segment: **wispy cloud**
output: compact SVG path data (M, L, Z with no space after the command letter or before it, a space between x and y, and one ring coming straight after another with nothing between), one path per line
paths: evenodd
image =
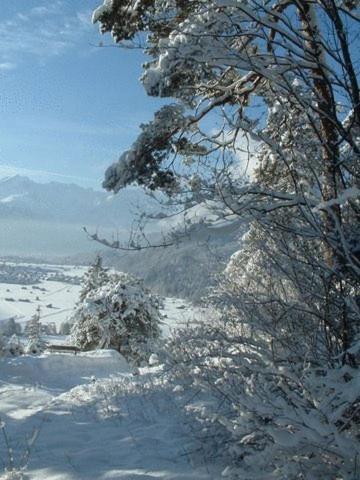
M0 70L6 70L6 65L15 66L18 60L28 56L37 57L41 60L51 57L60 55L84 42L95 33L90 21L91 11L74 12L69 8L69 4L61 1L50 3L39 2L38 6L23 11L10 18L0 21Z
M16 68L16 64L11 62L0 62L0 71L8 71L12 70Z
M125 117L117 124L95 123L84 121L76 121L65 119L60 119L51 117L31 116L23 116L17 119L12 122L12 131L17 135L21 132L27 132L31 135L35 135L39 138L49 134L91 137L102 137L107 138L114 137L117 141L125 136L126 140L138 127L138 123L134 119L129 120ZM4 119L0 119L0 130L5 131L9 134L10 132Z

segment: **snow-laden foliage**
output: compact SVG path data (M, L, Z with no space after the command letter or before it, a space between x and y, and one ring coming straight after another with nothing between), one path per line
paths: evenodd
M212 300L222 315L223 323L193 331L184 331L172 342L170 360L176 381L209 393L207 404L199 404L199 420L205 448L215 444L218 456L232 459L223 475L233 479L352 480L359 474L359 417L360 257L359 187L360 123L360 95L356 67L356 44L359 21L358 2L222 0L116 0L109 2L93 16L104 32L110 32L117 43L144 42L150 61L144 65L142 80L148 95L175 98L175 106L167 107L181 112L181 122L172 122L171 116L156 114L155 120L144 126L137 141L108 172L104 187L116 191L132 182L160 190L173 199L176 195L186 210L196 202L221 203L226 211L247 223L249 230L212 293ZM240 178L236 166L240 136L257 141L257 167L250 178ZM171 174L171 184L157 176L157 172Z
M305 357L309 360L331 364L333 357L351 348L359 333L359 276L357 270L357 252L359 237L357 216L351 199L344 199L341 205L342 230L351 240L341 252L337 245L337 237L332 235L323 244L322 234L324 212L318 207L321 196L321 183L316 182L312 173L321 167L321 144L309 126L304 112L280 97L267 99L270 109L267 124L263 131L270 141L279 146L279 152L275 154L269 145L263 144L258 155L259 163L254 175L254 181L245 199L229 194L235 208L241 208L241 202L251 202L253 218L248 231L241 241L241 248L231 259L215 292L216 304L226 309L227 316L249 326L255 331L267 335L278 357L289 355L300 360ZM349 172L347 179L349 187L355 178L350 174L356 167L355 159L344 154L343 158L348 162ZM332 252L336 251L336 267L328 257L330 244ZM267 186L270 195L257 195L258 189ZM305 96L306 92L296 86L299 97ZM294 195L298 195L302 198L294 202ZM271 190L278 192L277 197L271 194ZM318 178L322 175L319 169Z
M267 142L261 131L260 115L268 109L263 99L265 89L290 101L306 113L310 127L322 138L326 134L330 138L326 116L334 117L332 128L334 133L332 142L340 141L331 155L338 155L338 146L347 144L357 151L353 142L340 123L345 115L354 112L355 122L359 121L359 94L352 57L354 53L350 40L356 31L358 17L348 12L358 8L356 2L269 1L243 0L239 1L207 0L174 1L170 0L106 0L96 11L92 21L99 22L102 33L110 32L116 43L139 42L152 59L144 65L142 81L148 95L176 98L177 104L164 107L155 116L154 121L142 126L142 133L129 151L121 155L119 162L109 169L104 184L106 188L116 191L130 183L137 183L154 188L163 188L168 194L172 185L178 191L180 179L191 164L189 157L203 170L206 165L223 173L224 164L218 161L226 149L229 161L229 152L238 152L237 139L245 132L259 140ZM295 82L312 92L309 98L298 96L293 86ZM181 111L181 121L173 120L168 111ZM255 119L250 109L260 104L263 108L256 110ZM279 151L279 146L269 142L274 153ZM212 182L220 180L216 174ZM320 168L325 172L325 162ZM210 158L204 159L205 154L210 154Z
M42 337L42 325L40 321L40 308L36 312L27 323L25 329L25 333L28 338L28 342L25 349L26 353L31 354L39 354L43 352L46 347L46 343Z
M21 334L21 326L20 324L16 322L14 318L10 318L10 319L2 321L0 325L0 334L1 334L8 337L12 336L14 334L18 335Z
M161 187L169 192L176 189L176 181L173 173L165 168L160 168L161 163L174 151L176 147L172 138L173 133L183 126L184 120L182 110L179 106L174 105L164 107L156 113L153 121L147 125L141 126L142 133L132 147L132 149L123 153L118 162L107 169L104 184L104 188L117 192L122 188L135 182L147 186L151 191Z
M160 336L159 323L161 319L159 298L151 293L144 285L142 281L126 274L116 274L104 285L89 292L77 307L71 319L73 326L71 332L71 337L74 344L85 350L100 348L114 348L124 355L127 359L132 360L138 363L150 355L152 343Z
M97 255L94 262L90 266L84 276L82 280L80 293L79 300L80 304L85 298L89 292L98 288L104 285L108 282L109 278L107 271L102 264L102 259L100 255Z
M18 356L24 354L24 348L19 338L15 333L8 341L5 348L6 354L12 356Z
M359 437L359 370L338 362L335 368L317 367L304 358L303 363L274 361L271 345L263 338L253 338L249 330L235 323L227 323L184 330L177 334L170 345L172 354L167 360L167 371L170 366L174 384L195 390L194 395L204 392L206 400L191 407L192 413L196 412L198 424L193 428L198 438L202 438L209 456L216 454L221 462L227 459L228 465L223 472L224 478L249 480L263 480L273 478L278 480L315 479L331 480L335 478L353 480L358 473ZM357 344L351 353L358 356L360 352Z

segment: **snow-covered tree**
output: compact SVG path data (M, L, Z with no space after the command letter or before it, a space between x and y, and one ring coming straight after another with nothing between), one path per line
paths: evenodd
M40 321L40 307L38 307L35 313L27 323L26 326L25 333L28 338L28 342L26 346L26 353L35 354L40 354L45 350L46 346L46 342L42 338L42 325Z
M62 322L59 329L59 335L70 335L71 331L71 327L72 327L71 323L67 321L63 322Z
M71 319L72 325L71 336L74 344L85 350L97 348L115 348L127 358L134 361L139 362L150 354L151 343L160 335L159 324L161 317L159 309L160 305L159 299L144 286L142 281L126 274L117 274L113 280L102 286L89 292L76 309Z
M238 253L232 257L213 296L218 309L223 313L222 323L181 334L172 346L174 374L206 391L210 401L199 413L199 428L205 425L206 439L219 439L217 452L233 459L224 474L230 478L351 479L357 474L358 382L360 319L360 189L360 98L356 66L360 5L357 1L197 0L182 1L162 0L107 0L95 11L93 21L100 22L102 32L110 32L118 44L142 43L151 60L144 67L142 81L149 95L174 98L175 103L161 108L150 123L143 125L137 141L106 171L104 187L115 192L133 183L163 194L170 204L177 200L184 210L198 203L223 203L225 215L241 217L250 227ZM240 178L237 157L245 139L257 142L257 167L250 178Z
M173 200L176 196L184 209L200 202L223 202L226 215L232 214L260 223L275 235L288 231L294 244L312 239L315 246L311 269L320 268L326 296L337 306L330 323L341 325L336 333L341 349L345 352L356 338L359 307L354 290L359 284L359 177L360 99L353 45L358 25L358 2L309 1L261 2L254 0L224 1L118 0L106 2L94 12L93 20L100 23L102 32L110 32L117 43L140 42L151 59L144 67L142 82L149 95L174 98L176 103L162 107L148 124L141 126L142 131L130 150L126 151L106 172L104 187L115 192L134 182L151 190L160 190ZM260 142L260 168L257 176L247 180L238 178L236 164L240 141L243 136ZM285 218L297 220L287 224Z
M0 330L1 334L8 337L12 336L14 334L18 335L21 334L21 326L20 324L16 322L14 318L11 318L7 320L2 322L1 321Z
M16 334L15 334L11 336L6 345L6 351L8 355L17 356L22 355L24 352L24 348L19 338Z
M88 269L84 276L80 293L79 301L80 303L84 300L88 293L106 284L109 279L107 271L102 264L102 259L100 255L97 255L94 262Z

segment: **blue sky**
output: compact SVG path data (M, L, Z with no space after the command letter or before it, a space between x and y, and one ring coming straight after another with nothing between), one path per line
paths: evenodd
M25 174L40 181L57 180L100 188L104 171L109 164L116 160L121 151L129 147L136 137L141 123L149 120L160 103L154 99L147 97L139 81L143 58L141 52L114 48L110 36L101 37L97 26L91 25L91 13L103 0L1 0L0 47L0 177L16 173ZM103 49L98 46L101 41L106 45Z

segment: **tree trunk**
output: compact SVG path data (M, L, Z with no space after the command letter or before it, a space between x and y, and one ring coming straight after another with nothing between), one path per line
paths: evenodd
M320 127L320 135L322 146L322 166L323 180L322 197L324 202L329 202L338 198L340 178L340 159L338 122L336 112L336 102L331 83L327 78L325 53L319 33L320 27L316 17L316 11L312 1L298 1L297 4L299 17L306 37L305 47L317 65L311 72L313 87L317 103ZM329 273L327 280L327 294L331 301L332 294L339 298L341 302L345 302L343 281L336 273L340 271L344 272L346 268L344 257L340 252L340 230L342 222L340 206L336 203L323 210L324 232L324 254ZM343 351L347 350L351 343L351 337L348 318L347 308L344 307L341 314L341 325L336 318L327 318L326 323L334 326L333 334L339 337ZM334 316L330 308L328 315Z

